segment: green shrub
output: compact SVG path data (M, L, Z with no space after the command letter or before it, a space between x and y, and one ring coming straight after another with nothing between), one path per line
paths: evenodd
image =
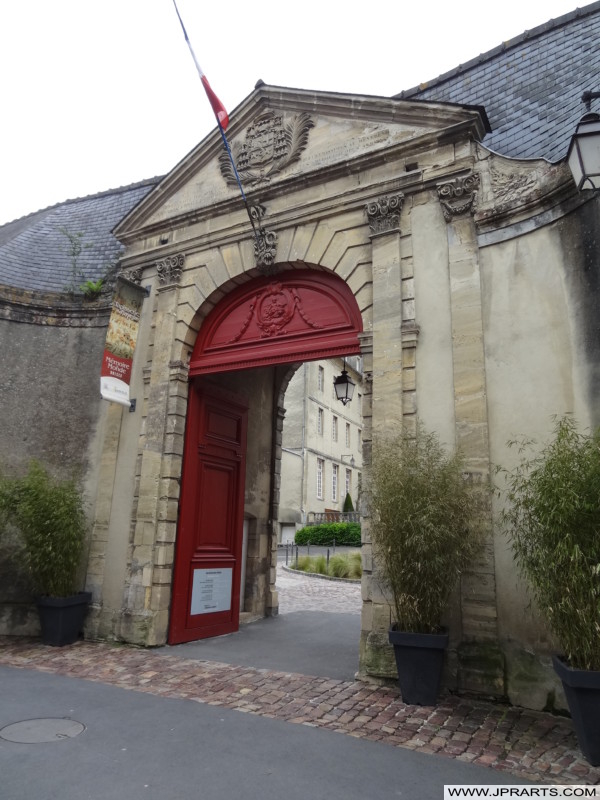
M396 628L401 631L432 633L438 631L450 594L462 571L470 562L476 552L484 499L483 486L476 487L464 478L464 464L460 454L448 455L435 435L419 428L416 438L401 436L377 440L373 450L370 497L371 511L371 534L376 561L383 583L389 589L394 608Z
M349 577L353 579L360 579L362 576L362 556L360 551L353 551L347 555L349 565Z
M343 512L345 513L349 513L354 511L354 508L352 500L350 493L347 493L343 506Z
M330 558L328 566L325 555L308 556L308 555L299 556L297 561L292 562L291 568L299 570L304 572L342 578L360 579L362 572L362 567L361 552L355 552L340 554L335 554Z
M300 545L333 546L334 542L336 546L361 546L361 528L359 523L351 522L343 522L341 523L326 523L318 525L307 526L297 531L295 535L295 544Z
M592 434L580 434L571 418L565 417L556 423L553 439L532 455L534 442L526 440L508 442L509 446L517 447L522 456L520 463L512 470L496 469L505 477L507 506L502 517L518 566L530 585L539 607L564 650L564 654L573 668L600 671L600 429Z
M87 524L81 495L74 480L57 481L52 478L41 464L33 460L26 475L22 478L0 478L0 515L5 523L10 521L18 530L24 546L25 561L36 591L41 594L56 597L66 597L77 593L77 575L84 547Z
M348 578L350 573L348 558L341 554L336 554L331 557L329 563L329 574L334 577L341 578Z
M304 555L306 556L299 556L299 558L292 563L292 568L300 571L304 571L308 572L312 571L312 557Z
M313 558L313 567L312 571L317 574L327 575L327 560L325 555L318 555Z

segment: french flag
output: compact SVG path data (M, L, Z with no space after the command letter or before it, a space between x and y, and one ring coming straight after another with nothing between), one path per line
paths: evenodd
M220 126L224 131L227 129L229 122L229 116L224 106L212 89L205 75L196 61L196 65L204 88L209 101Z
M178 18L186 41L207 96L222 132L227 129L229 122L229 116L224 106L212 89L197 60L175 0L173 0L174 7Z

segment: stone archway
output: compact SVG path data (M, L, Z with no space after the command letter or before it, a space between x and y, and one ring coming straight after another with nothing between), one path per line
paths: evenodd
M330 272L305 269L285 271L274 277L260 277L233 290L212 309L200 329L189 365L190 385L179 520L177 536L169 641L175 643L230 632L238 629L241 594L252 617L276 612L273 520L276 516L277 493L274 484L281 456L282 388L288 378L286 365L360 352L359 336L362 332L362 319L356 300L345 282ZM249 562L242 565L244 519L253 518L252 541L246 541ZM241 574L246 573L246 586L240 586Z

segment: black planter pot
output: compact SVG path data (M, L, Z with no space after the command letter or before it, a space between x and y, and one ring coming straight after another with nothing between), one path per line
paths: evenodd
M556 672L562 682L580 748L587 761L594 766L600 766L600 671L589 671L570 668L561 658L553 655L553 665Z
M61 598L42 596L36 598L41 627L41 635L42 643L53 646L63 646L75 642L78 638L83 629L83 625L91 599L91 592L81 592L70 597Z
M447 633L431 634L410 633L389 629L389 641L393 645L398 673L399 683L403 701L408 704L424 705L431 706L436 704L440 686L444 662L444 656L449 637Z

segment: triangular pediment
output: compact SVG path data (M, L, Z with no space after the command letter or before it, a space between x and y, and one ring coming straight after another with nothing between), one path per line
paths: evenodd
M262 84L231 113L227 138L244 190L248 195L299 178L324 177L327 171L349 165L373 154L383 154L392 148L459 126L465 134L481 139L485 132L485 114L481 109L450 104L417 102L387 98L286 89ZM208 209L216 213L219 206L239 199L240 191L219 130L215 130L187 155L135 209L116 227L115 234L124 241L140 229L156 229Z

